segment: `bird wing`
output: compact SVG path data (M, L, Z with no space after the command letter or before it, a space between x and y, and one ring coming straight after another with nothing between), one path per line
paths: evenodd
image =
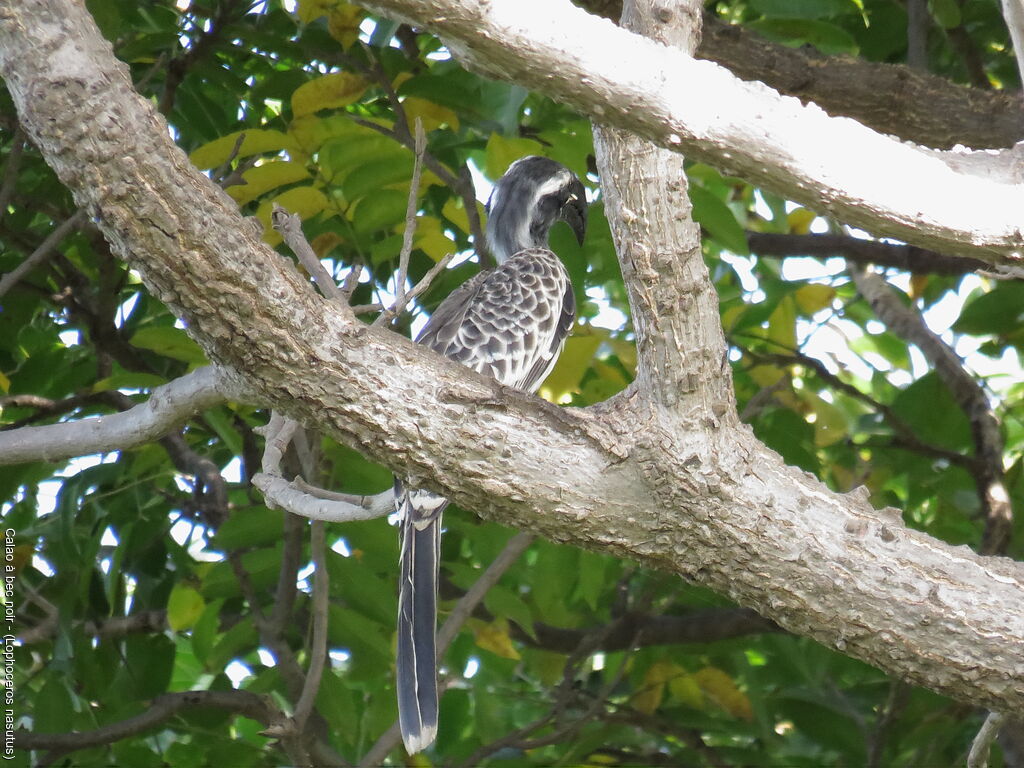
M417 341L470 368L492 376L504 385L531 392L537 388L553 366L575 319L575 302L567 272L555 254L546 249L528 249L519 252L494 269L477 275L451 294L438 308L419 336Z

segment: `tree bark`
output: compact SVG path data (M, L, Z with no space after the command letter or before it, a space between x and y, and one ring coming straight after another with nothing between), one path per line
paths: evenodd
M1024 95L1019 91L985 89L956 84L944 78L903 65L868 61L847 55L825 55L811 46L790 47L768 40L741 25L730 24L707 12L703 19L703 35L695 56L721 65L743 80L763 82L780 93L797 97L804 103L814 102L831 115L851 117L877 131L930 147L947 149L959 144L976 149L1006 148L1024 140ZM576 5L616 22L622 13L622 0L573 0Z
M368 6L437 33L463 64L487 76L517 82L567 104L599 122L621 128L668 149L679 152L848 223L919 246L997 264L1019 261L1024 253L1024 229L1016 212L1024 208L1024 184L1020 184L1024 146L999 153L928 150L879 134L850 119L830 117L818 107L784 97L760 83L744 83L722 68L626 31L568 4L539 0L422 0L372 0Z
M1020 711L1024 706L1024 566L1002 558L984 558L905 528L897 512L872 510L865 492L837 495L760 444L730 410L717 414L721 394L686 401L711 403L694 425L688 418L666 420L652 369L627 391L598 407L563 410L486 379L384 330L366 328L343 309L320 298L288 262L264 244L230 199L194 168L168 138L167 125L137 93L81 4L67 0L22 0L0 7L0 69L31 139L120 254L139 271L153 295L169 305L211 357L274 408L326 432L394 470L484 516L562 541L630 558L707 585L782 625L920 685L993 710ZM699 388L705 378L726 395L722 356L698 355L689 384ZM543 45L523 45L518 55L542 61ZM648 308L652 324L667 310L654 301ZM702 301L701 313L713 312L713 302ZM691 338L673 331L667 339Z

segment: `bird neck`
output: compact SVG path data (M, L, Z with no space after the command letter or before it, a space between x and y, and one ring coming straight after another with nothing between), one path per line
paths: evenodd
M531 217L527 211L509 206L503 206L492 211L487 223L487 239L492 254L499 265L520 251L532 248L548 248L548 237L552 222Z

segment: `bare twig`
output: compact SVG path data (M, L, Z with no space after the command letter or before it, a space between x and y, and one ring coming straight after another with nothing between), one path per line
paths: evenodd
M62 755L82 749L108 744L146 731L164 722L182 709L197 707L213 707L226 710L258 721L268 726L281 722L285 717L274 705L269 697L258 695L242 690L205 690L162 694L154 699L142 714L92 730L67 733L43 733L18 730L14 735L15 747L24 750L49 750L47 757L51 763Z
M892 332L916 345L933 365L935 370L967 417L971 426L977 460L973 473L986 524L980 550L984 555L1002 552L1008 542L1012 526L1013 512L1003 475L1003 440L999 422L982 387L965 369L962 361L953 350L926 326L920 314L904 305L880 275L850 265L850 272L859 291L869 303L877 316Z
M284 478L270 473L258 473L252 479L252 484L262 492L267 503L301 517L328 522L347 522L376 519L394 512L393 490L388 490L373 496L358 496L350 494L335 494L309 485L298 478L288 481Z
M931 19L926 0L907 0L907 50L906 63L910 68L927 71L927 46L928 32Z
M966 257L951 256L915 246L860 238L835 233L798 235L747 231L746 235L751 251L763 256L839 256L861 264L874 264L902 269L911 272L958 275L973 272L987 272L992 270L991 266L979 260ZM992 275L1001 278L1021 276L1015 273Z
M85 220L85 215L83 211L79 210L55 228L31 254L13 270L0 278L0 297L4 296L24 275L44 261L52 252L55 247L72 231L78 228ZM4 208L0 208L1 214Z
M240 151L246 137L246 131L241 131L238 136L226 160L217 168L212 171L210 175L213 181L223 188L237 184L242 182L242 168L232 171L231 165L237 157Z
M373 325L380 325L388 322L402 313L409 299L405 286L408 278L408 268L416 229L419 192L423 160L426 144L426 139L421 120L417 116L415 126L414 153L414 164L407 206L403 242L399 257L399 265L395 280L395 301L391 308L383 312L374 320Z
M968 768L985 768L988 758L991 745L1007 717L1004 713L990 712L972 743L966 764Z
M911 688L907 683L897 680L891 684L888 699L876 722L875 726L868 739L868 768L880 768L884 750L887 740L895 722L906 706L909 699Z
M271 215L272 225L282 236L286 243L306 270L310 274L325 297L342 305L346 305L345 296L335 283L333 278L322 264L303 234L300 217L296 214L290 214L280 205L275 204Z
M457 173L453 173L429 153L424 152L424 165L446 185L460 196L466 211L474 246L482 266L492 267L495 263L488 250L485 236L477 207L475 188L467 165L463 164ZM390 128L365 119L350 115L350 119L362 126L387 136L412 149L414 141L406 128L402 130Z
M281 475L280 465L295 433L298 428L298 423L284 416L279 411L272 411L269 421L265 426L256 428L256 433L263 436L265 440L265 446L262 461L263 472L274 475Z
M530 534L518 533L510 539L500 553L456 604L438 634L437 643L437 651L439 658L453 641L463 625L493 586L530 545L535 538Z
M161 437L192 416L232 398L241 398L245 394L234 390L234 385L228 382L221 368L207 365L153 390L147 402L139 404L127 399L121 401L128 409L122 413L39 427L27 427L0 433L0 465L42 460L55 461L75 456L132 448ZM106 393L110 398L119 393Z
M922 441L913 430L890 406L875 399L833 373L819 360L801 352L794 352L790 354L762 353L751 350L731 339L730 342L756 363L769 363L777 365L790 366L797 365L812 369L816 375L834 389L842 392L864 403L881 416L899 438L890 447L897 447L937 458L944 459L973 473L979 471L980 465L977 458Z
M311 526L311 545L312 557L315 568L315 577L313 591L313 630L310 648L310 662L301 696L295 708L293 718L299 730L303 729L312 710L319 689L327 655L327 628L329 581L326 562L325 525L322 521L312 521Z
M352 265L344 280L341 290L345 302L350 302L352 293L356 288L363 269L363 265L357 262Z

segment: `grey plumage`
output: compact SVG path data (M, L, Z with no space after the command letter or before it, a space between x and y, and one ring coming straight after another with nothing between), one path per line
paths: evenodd
M468 280L440 303L416 341L510 387L533 393L554 366L575 319L575 300L568 274L560 259L546 247L550 227L560 218L568 223L582 244L586 223L586 193L579 179L563 165L543 157L530 156L513 163L496 185L488 205L488 242L499 265ZM437 726L436 628L436 594L440 545L441 515L448 502L444 497L419 489L407 489L396 479L396 506L401 518L401 575L399 593L397 684L401 732L409 754L422 750L435 739Z

